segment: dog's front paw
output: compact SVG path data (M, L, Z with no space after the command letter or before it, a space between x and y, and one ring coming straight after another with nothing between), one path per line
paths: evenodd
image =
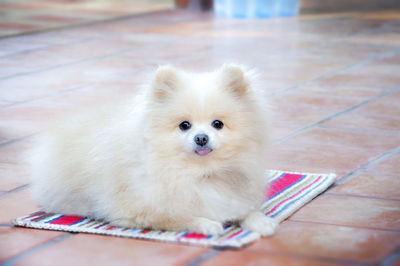
M200 217L196 218L195 218L191 226L190 230L195 231L195 232L207 235L214 235L219 234L223 232L223 227L221 223L206 218Z
M260 233L263 236L269 236L273 235L277 227L278 223L273 219L264 215L263 213L259 212L251 212L253 213L249 214L241 224L241 226L245 229L256 232Z

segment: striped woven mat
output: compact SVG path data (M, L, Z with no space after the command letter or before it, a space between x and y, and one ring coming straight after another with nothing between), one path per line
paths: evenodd
M27 216L14 219L13 224L24 227L53 230L100 234L162 241L228 248L239 248L261 237L258 233L252 232L233 225L225 225L223 234L217 235L204 235L191 232L179 232L132 228L126 228L118 227L103 221L97 221L90 218L70 215L40 212L36 212ZM260 208L265 215L272 217L281 222L302 206L327 189L334 181L336 176L333 174L311 174L287 172L269 170L267 173L269 180L270 187L265 200Z

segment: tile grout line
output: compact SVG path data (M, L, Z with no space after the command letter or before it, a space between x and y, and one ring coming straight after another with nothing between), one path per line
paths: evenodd
M342 111L338 112L335 113L327 117L296 131L282 138L275 141L271 144L273 146L281 143L295 136L299 135L324 123L340 116L347 113L357 109L371 102L392 94L400 90L400 87L396 87L388 91L373 97L372 97Z
M255 250L255 251L250 250L252 251L247 251L247 252L259 254L265 254L280 257L297 259L301 259L312 260L321 262L342 264L347 265L374 265L371 263L364 263L359 261L349 260L337 258L320 257L318 256L306 255L289 253L282 253L270 251L259 251Z
M61 26L59 27L35 30L36 31L17 33L19 34L8 35L0 37L0 41L4 39L9 39L22 36L32 35L36 35L49 32L60 31L78 28L89 26L95 26L104 23L110 23L117 22L122 20L126 20L130 19L144 16L149 15L153 15L159 13L172 13L167 11L173 11L173 9L163 9L165 10L160 10L146 13L130 14L121 16L113 17L107 19L101 20L103 19L80 23Z
M374 158L370 160L366 163L362 165L358 168L354 170L347 175L336 181L331 187L332 188L342 184L351 179L357 175L367 170L367 169L372 167L391 156L395 154L400 152L400 146L398 146L398 147L382 154L381 154Z
M396 201L400 202L400 199L386 198L378 197L366 196L362 195L348 194L334 193L328 192L324 192L326 193L321 194L321 196L326 196L326 195L330 196L345 197L349 197L369 199L385 200L390 201Z
M20 77L23 76L41 73L54 70L65 67L77 65L84 63L93 62L103 59L111 58L117 56L123 55L130 52L135 51L139 48L138 47L135 47L131 48L126 48L106 55L96 56L90 57L75 61L61 64L41 69L26 72L14 74L13 75L0 77L0 81L2 81ZM158 43L152 45L152 47L156 47L162 45ZM145 49L149 47L149 45L145 45L140 48Z
M365 42L347 42L345 41L344 43L352 46L356 46L353 48L357 48L357 46L365 47L370 48L382 48L393 49L400 48L400 45L392 44L377 44Z
M328 46L332 44L336 44L350 39L366 33L372 33L376 31L378 31L385 27L392 24L396 24L400 22L400 20L396 19L388 21L387 21L377 27L369 28L359 31L355 33L348 34L340 38L326 43L326 45L322 44L323 45L316 45L309 49L312 51L316 50L323 47ZM369 45L375 45L377 44L373 44L367 43ZM355 44L353 43L348 43L351 44Z
M0 199L10 194L24 190L28 188L30 184L26 184L19 186L8 191L4 191L0 193ZM0 144L0 148L17 142L23 141L32 137L37 134L33 134L19 138L10 140L6 142ZM0 162L0 164L9 164L7 163L6 163Z
M1 227L14 227L14 225L12 224L1 223L0 226Z
M0 148L1 148L8 145L15 143L23 139L24 138L16 138L18 139L13 139L6 141L2 143L0 143Z
M0 143L0 148L1 148L8 145L21 141L23 141L30 138L35 135L37 134L32 134L22 137L14 139L12 139L2 143Z
M354 128L348 128L336 126L329 126L320 125L320 128L325 129L335 129L341 131L346 131L350 133L353 132L361 133L365 132L365 130ZM395 135L397 136L398 135L398 131L393 130L381 129L372 129L367 131L370 133L375 134L384 135L389 137Z
M320 222L308 220L299 220L293 219L289 217L290 218L286 221L298 223L310 223L314 224L327 225L343 227L348 227L352 228L370 230L374 230L388 232L396 233L400 233L400 229L391 229L381 228L371 227L359 226L343 224L337 224L325 222Z
M68 93L81 90L82 89L97 85L102 83L104 81L91 81L93 82L89 82L77 85L71 86L70 87L66 89L62 89L58 90L58 92L40 97L22 101L15 101L11 103L12 104L2 107L0 107L0 111L2 109L6 109L13 106L21 104L30 103L35 101L49 98L59 96L65 93ZM154 67L148 66L150 67L146 67L143 69L135 70L122 73L115 75L115 78L120 78L124 76L129 75L135 74L147 71ZM36 74L34 73L28 73L25 75ZM44 69L43 72L47 71L47 69ZM109 55L110 58L114 55ZM179 60L181 61L185 61L185 59L183 60ZM76 63L79 64L80 62ZM26 74L21 74L24 75ZM1 82L1 77L0 80Z
M390 254L380 262L380 265L383 266L389 266L394 265L393 263L400 258L400 249L398 248L397 248Z
M23 104L30 103L41 100L59 96L65 94L66 94L84 89L89 87L93 85L99 84L101 82L92 82L94 83L83 84L74 86L70 86L69 88L58 90L54 93L39 97L26 100L13 102L12 104L2 107L0 107L0 110L2 110Z
M300 87L306 86L314 83L320 80L327 78L329 78L335 75L343 73L356 67L362 66L362 65L372 61L378 59L390 56L400 52L400 47L397 47L389 51L383 53L370 55L363 59L355 63L353 63L333 71L331 71L325 74L323 74L317 77L307 81L301 82L298 84L288 88L272 93L267 96L268 98L272 98L278 95L284 94L288 92L292 91Z
M10 195L8 194L13 194L13 193L21 191L26 189L29 188L30 184L25 184L23 185L22 185L8 191L4 192L0 194L0 199L4 197Z
M400 177L400 173L396 173L386 172L377 171L367 170L368 175L369 174L378 175L382 175L391 176L395 178Z
M9 259L2 263L2 266L11 266L18 262L19 261L42 250L48 247L63 241L70 238L75 234L71 233L66 233L62 235L57 237L56 237L51 240L44 243L36 246L25 251Z
M209 250L199 255L190 261L184 264L186 266L196 266L200 265L204 262L214 257L223 252L222 250L212 249Z
M364 114L364 115L377 117L378 118L386 119L386 118L390 119L391 118L397 119L400 117L397 115L383 114L371 112L370 110L370 112L366 111Z
M86 38L80 39L76 39L68 42L60 43L56 43L41 47L37 48L30 49L26 49L15 53L12 53L0 56L0 59L7 59L11 57L24 55L37 52L44 51L48 49L58 48L61 47L68 46L76 44L80 44L96 40L104 40L104 38L96 37L88 37ZM0 40L1 42L1 37Z

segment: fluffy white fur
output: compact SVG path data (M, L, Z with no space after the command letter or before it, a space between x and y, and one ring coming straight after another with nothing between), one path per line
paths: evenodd
M45 211L89 216L109 221L115 225L172 230L189 230L207 234L216 234L222 232L222 223L228 221L240 222L242 226L265 235L272 235L277 225L275 221L263 215L258 211L266 183L262 159L267 143L268 133L265 104L253 85L253 73L237 65L225 65L214 72L197 74L185 72L170 66L159 67L150 85L139 95L125 104L97 109L91 112L71 118L65 123L41 137L35 149L30 152L30 162L32 166L32 185L34 196ZM213 150L204 156L196 154L196 145L193 139L196 134L207 134L209 138L208 146ZM189 121L193 127L183 132L178 125L183 121ZM210 125L217 119L224 123L224 127L218 130Z

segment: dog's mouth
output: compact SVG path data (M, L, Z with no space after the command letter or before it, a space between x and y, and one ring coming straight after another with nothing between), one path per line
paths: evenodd
M198 148L200 149L196 149L195 152L197 154L201 156L204 156L210 153L211 151L212 153L212 149L210 148Z

